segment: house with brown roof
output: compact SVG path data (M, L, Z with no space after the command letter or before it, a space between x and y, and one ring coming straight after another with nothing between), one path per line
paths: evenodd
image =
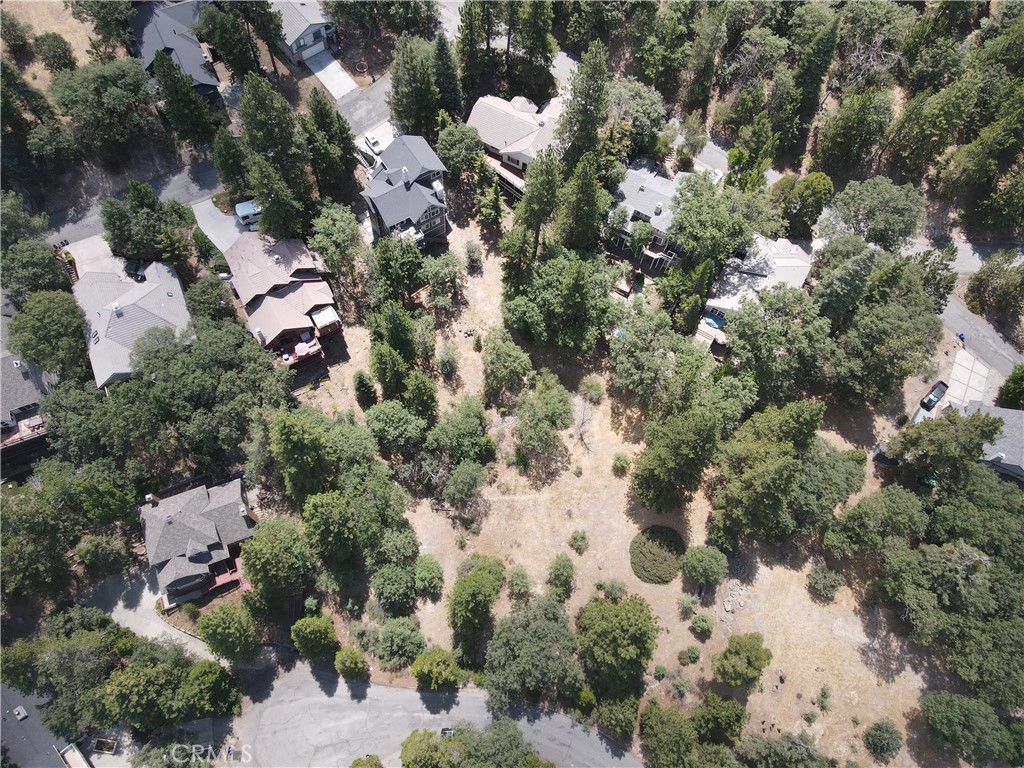
M321 340L324 336L341 331L341 325L330 285L323 278L329 273L321 258L296 239L276 240L248 231L223 253L231 271L231 285L243 306L249 330L262 346L277 352L282 363L290 365L315 357L323 358Z
M240 567L237 561L241 542L251 537L253 523L240 478L227 483L211 487L201 486L163 499L150 495L141 511L147 557L151 566L156 569L156 578L165 608L194 599L217 587L240 580Z

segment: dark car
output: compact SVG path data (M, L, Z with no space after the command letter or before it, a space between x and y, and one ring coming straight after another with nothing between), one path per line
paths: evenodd
M141 261L134 260L125 262L125 273L137 282L144 282L146 279L144 271L144 266Z
M929 411L933 410L938 403L946 393L948 389L948 385L942 380L935 384L924 398L920 401L920 405L924 410Z

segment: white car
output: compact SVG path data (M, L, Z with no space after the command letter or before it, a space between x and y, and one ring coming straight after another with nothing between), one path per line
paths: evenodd
M370 149L375 155L379 155L382 150L381 144L377 138L373 133L367 133L364 139L365 142Z

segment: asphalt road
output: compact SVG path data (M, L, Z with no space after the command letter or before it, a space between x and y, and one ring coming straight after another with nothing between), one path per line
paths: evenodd
M303 661L276 678L264 700L255 704L233 722L235 751L251 754L253 768L282 768L286 766L346 766L359 757L375 753L388 766L398 766L401 744L411 731L424 728L434 730L465 720L482 726L490 721L483 692L470 688L448 695L385 686L361 684L351 689L332 672L316 673ZM516 720L528 742L540 756L564 768L606 768L643 765L638 759L562 715L533 709Z
M941 316L946 327L954 333L965 333L967 337L966 349L990 368L989 380L985 392L987 402L992 402L997 388L1009 375L1015 366L1024 362L1024 356L1002 337L985 319L973 314L957 296L953 295L949 299L946 307Z

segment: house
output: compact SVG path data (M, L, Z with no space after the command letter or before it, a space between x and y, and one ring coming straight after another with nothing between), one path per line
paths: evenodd
M261 345L278 353L280 363L292 365L307 359L324 356L320 340L326 335L340 331L341 325L330 286L323 278L329 272L321 259L298 239L280 240L265 238L254 232L243 233L223 254L232 274L231 285L243 306L249 330Z
M211 487L202 486L165 498L149 495L141 511L147 557L151 566L155 569L158 586L165 608L197 598L216 587L239 581L240 568L237 560L241 542L251 537L253 523L240 478L224 484Z
M811 269L813 259L810 252L784 238L773 240L755 234L753 245L743 258L729 258L711 289L710 296L705 305L707 310L723 316L738 309L744 298L755 298L760 291L773 286L782 284L797 288L802 287Z
M557 97L549 101L541 111L531 100L519 95L510 101L496 96L483 96L478 99L466 124L476 128L488 154L488 160L495 169L504 188L517 197L521 197L525 188L525 173L528 166L542 150L553 144L562 106L561 98Z
M173 266L164 262L151 262L142 269L139 283L120 271L114 271L120 262L110 258L104 271L84 271L73 287L74 296L84 312L87 329L87 347L96 385L101 388L119 380L127 379L132 372L130 357L135 342L152 328L170 328L180 335L191 320L185 304L183 291Z
M130 23L136 42L135 52L148 72L153 73L153 60L157 52L165 51L187 76L191 77L194 90L211 101L219 97L218 80L211 62L211 53L209 47L198 39L193 29L198 22L206 0L173 0L169 2L158 1L135 4L136 14Z
M672 243L669 233L673 217L671 204L679 183L687 174L678 172L672 180L660 174L657 165L648 158L640 158L630 165L614 196L614 203L609 218L617 208L625 209L627 228L610 239L624 248L628 243L629 235L635 222L642 221L652 225L652 241L645 249L641 257L641 265L650 258L650 268L662 272L674 264L679 257L678 248Z
M6 478L28 470L47 451L45 417L38 411L41 398L48 393L56 383L56 377L38 368L8 349L8 324L15 311L6 294L1 292L2 312L0 320L0 394L3 404L0 422L0 476Z
M444 241L447 237L446 207L443 175L446 168L422 136L399 136L379 155L381 161L361 195L368 206L374 238L408 235L419 244L428 241Z
M1024 489L1024 411L985 405L974 399L960 410L965 416L979 412L987 415L997 417L1003 420L1003 429L992 444L985 444L980 462L988 466L1001 476L1017 483Z
M281 14L282 24L282 47L292 64L298 64L306 59L326 50L327 41L335 34L335 27L317 0L306 0L295 2L287 0L271 0L271 8Z

